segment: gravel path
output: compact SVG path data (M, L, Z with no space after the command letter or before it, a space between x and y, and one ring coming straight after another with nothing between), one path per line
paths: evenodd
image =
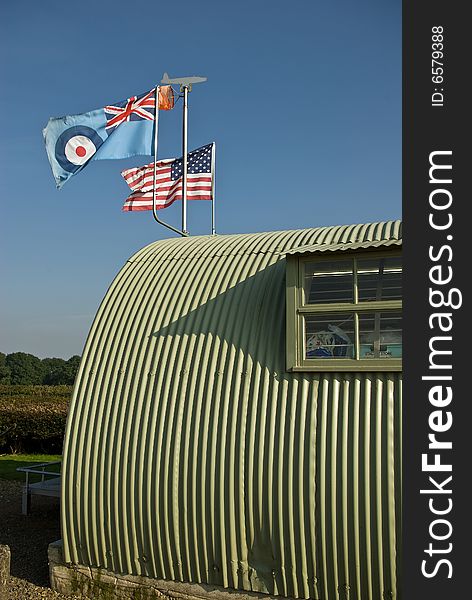
M31 513L28 517L21 514L22 483L0 479L0 543L9 545L11 552L11 573L6 600L33 600L38 599L71 600L79 598L83 600L89 597L83 596L65 596L50 589L49 584L47 549L50 542L60 539L59 506L59 499L33 496Z

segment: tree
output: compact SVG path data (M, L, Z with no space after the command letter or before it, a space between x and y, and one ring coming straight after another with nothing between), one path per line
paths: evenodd
M81 357L77 355L73 355L75 356L70 357L67 362L65 368L66 379L65 383L69 385L73 385L75 381L79 367L81 359Z
M61 374L63 369L66 362L64 359L58 358L46 358L42 360L43 369L44 369L43 383L47 385L59 385L58 381L61 380Z
M6 363L6 356L5 354L0 352L0 384L9 385L11 381L11 371L7 364Z
M10 383L13 385L38 385L43 383L44 372L44 368L41 360L33 355L21 352L16 352L6 356L5 361L6 365L10 370Z
M73 385L74 383L80 362L80 356L74 356L66 361L62 359L52 358L43 359L42 363L43 363L45 370L44 383L48 385Z
M14 353L6 355L0 351L0 384L9 385L73 385L80 365L81 357L77 355L72 356L67 360L60 358L50 358L40 359L33 355L21 352Z

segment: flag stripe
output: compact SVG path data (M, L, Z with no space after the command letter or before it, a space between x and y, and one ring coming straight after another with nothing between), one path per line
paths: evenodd
M134 178L129 176L125 177L125 179L131 189L141 189L143 185L148 185L153 186L154 182L154 178L152 173L148 175L138 175ZM212 180L211 175L195 174L188 174L187 179L189 182L210 181ZM156 174L156 181L159 186L160 184L168 182L172 182L171 178L166 174Z
M208 190L194 190L187 195L190 197L204 199L211 199L211 192ZM127 201L132 201L138 199L150 201L152 203L153 194L150 192L144 194L137 192L128 197ZM176 190L171 194L160 196L156 196L156 202L164 202L169 198L182 197L182 190Z
M140 196L134 198L130 197L125 201L125 206L130 205L136 205L147 206L151 208L153 203L151 198L144 198ZM156 207L159 208L164 205L168 205L177 200L181 200L182 198L181 194L177 194L170 198L160 200L156 199ZM212 199L208 194L203 196L195 196L191 199L204 201Z
M164 182L159 182L158 180L156 187L157 192L161 191L170 190L178 185L182 185L180 181L173 182L166 181ZM212 182L211 178L198 178L191 181L191 183L188 179L188 185L189 189L196 186L200 185L210 187ZM142 185L137 188L134 186L130 186L133 191L144 191L142 192L152 191L153 187L153 181Z
M152 210L153 206L153 201L147 201L127 200L124 204L122 210L131 212L137 210ZM169 207L175 201L182 200L181 196L172 199L165 202L156 202L156 209L159 210ZM192 198L193 201L206 201L211 200L211 197L204 197L200 198Z
M125 177L127 183L132 190L139 190L144 183L153 185L154 178L152 174L150 175L137 174L134 176ZM161 182L170 180L169 174L163 173L156 175L156 182L160 183Z
M211 190L205 189L198 190L194 190L188 191L188 196L207 196L211 197ZM153 195L152 192L140 193L142 192L135 192L128 197L129 200L134 199L138 197L152 200ZM166 194L156 195L157 200L164 200L169 197L172 197L176 195L181 195L183 189L181 188L175 190L170 194Z

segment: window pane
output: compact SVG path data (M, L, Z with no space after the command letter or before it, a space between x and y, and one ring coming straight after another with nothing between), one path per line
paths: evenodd
M395 312L387 312L359 313L360 358L400 358L402 355L402 316L399 311Z
M368 301L402 299L402 266L401 257L361 260L357 260L358 298L359 302Z
M353 302L353 264L352 260L344 260L342 261L324 261L309 263L305 264L304 286L305 292L305 302L308 304Z
M309 315L305 317L305 358L354 358L354 342L355 338L354 327L354 316L351 312L346 314L320 315Z

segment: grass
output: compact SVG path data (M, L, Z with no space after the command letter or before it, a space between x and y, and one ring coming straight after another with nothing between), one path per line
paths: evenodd
M15 470L19 467L32 466L30 465L61 460L61 455L33 454L11 454L0 456L0 479L24 481L25 479L25 473ZM48 471L59 472L60 468L60 465L53 465L45 469ZM39 480L41 476L30 475L30 481L33 482Z

